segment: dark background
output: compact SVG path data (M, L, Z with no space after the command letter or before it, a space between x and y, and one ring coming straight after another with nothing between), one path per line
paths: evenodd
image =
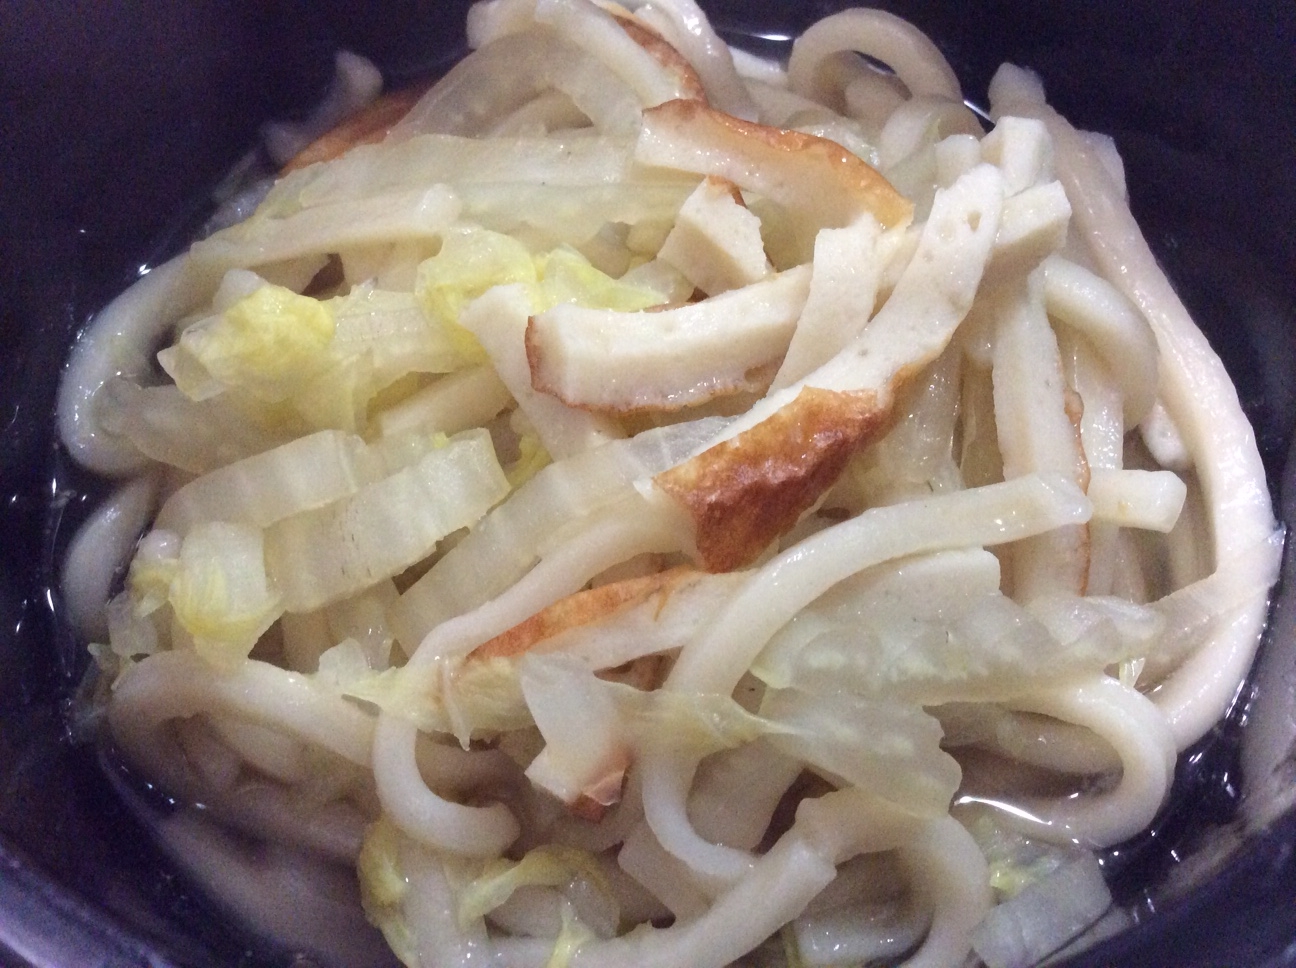
M0 964L100 965L287 965L289 958L234 934L170 872L114 798L90 749L68 743L60 715L83 659L54 622L50 576L59 541L92 502L98 484L64 466L52 442L52 403L66 347L89 314L132 280L136 269L172 252L202 219L210 189L254 141L261 121L303 115L329 82L332 52L342 46L374 58L392 83L441 66L461 50L464 2L394 0L380 5L329 0L126 2L8 0L0 5ZM1191 0L915 2L882 4L915 20L937 39L975 102L1002 59L1041 71L1052 102L1079 125L1114 134L1126 160L1133 206L1154 248L1235 376L1275 486L1288 455L1296 402L1296 4ZM1287 816L1265 837L1247 842L1218 880L1085 960L1092 965L1232 966L1296 964L1296 820ZM1142 878L1171 864L1169 849L1189 843L1205 823L1228 820L1236 804L1238 732L1231 726L1180 764L1181 801L1160 823L1160 843L1138 842L1106 858L1117 890L1139 903ZM738 35L794 34L834 5L717 0L703 5ZM1296 652L1290 640L1269 648Z

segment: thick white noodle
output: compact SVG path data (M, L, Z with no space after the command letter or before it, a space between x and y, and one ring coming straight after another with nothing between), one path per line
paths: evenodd
M485 924L463 926L457 915L457 903L442 859L413 843L402 850L399 857L400 870L409 883L407 917L418 965L422 968L457 968L481 962L491 966L496 961L485 952Z
M564 39L590 55L596 63L610 68L639 98L643 106L651 106L682 95L678 83L650 52L639 46L620 26L612 15L596 5L572 0L495 0L470 7L468 24L468 41L473 48L478 49L540 25L552 28Z
M699 759L658 748L650 750L640 759L640 769L643 775L645 819L662 847L685 864L701 889L714 897L750 872L758 859L750 852L710 841L697 832L688 814L687 803Z
M177 320L200 307L211 295L220 276L204 277L185 254L150 270L100 312L78 338L60 385L57 404L59 437L75 461L86 468L108 476L122 476L140 473L148 461L128 440L106 433L98 424L94 397L111 378L120 376L137 382L152 370L151 351Z
M745 850L754 850L769 828L771 818L780 800L802 771L801 762L782 754L770 744L758 741L717 754L706 760L690 793L689 812L700 834L713 842L723 843ZM735 803L734 790L743 790L743 798Z
M706 890L688 866L663 848L646 822L641 822L629 832L617 853L617 862L620 868L678 920L686 921L702 917L718 890Z
M1158 357L1155 336L1137 310L1110 282L1059 256L1052 256L1044 262L1044 297L1049 316L1084 335L1101 357L1122 392L1127 429L1136 425L1147 416L1156 398Z
M613 566L641 554L679 551L689 543L682 519L673 508L631 501L621 502L589 521L585 529L542 557L535 566L505 592L471 611L443 622L428 633L408 662L411 667L462 657L486 641L530 617L556 601L579 590L594 577Z
M974 490L960 491L888 507L874 508L827 531L819 533L767 562L703 635L683 649L663 688L729 694L771 636L795 613L839 581L870 566L899 557L952 548L993 545L1016 541L1071 523L1083 523L1089 517L1089 504L1075 485L1056 476L1032 475Z
M391 131L391 138L402 139L429 132L472 136L486 133L502 113L509 113L549 88L561 91L604 133L634 135L642 106L638 94L612 69L548 26L502 36L463 61L438 81Z
M462 657L479 645L585 585L590 579L613 565L641 553L679 550L682 540L672 511L625 515L623 508L614 511L549 555L506 592L477 609L435 627L410 658L406 668L426 667L443 659ZM417 726L389 713L382 713L373 737L373 766L379 797L392 820L408 835L422 843L454 853L475 856L497 856L515 839L521 828L505 806L466 807L443 798L430 790L419 770L415 751Z
M1087 521L1088 505L1079 489L1061 479L1030 476L976 490L963 491L889 507L873 508L780 554L763 566L702 635L685 646L662 688L688 692L729 694L768 640L789 618L837 582L868 567L893 558L956 547L986 546L1017 540L1067 524ZM743 852L710 843L697 834L687 816L685 800L698 760L679 753L669 756L661 746L648 750L642 761L646 817L662 844L713 886L731 882L750 862Z
M974 114L960 101L941 96L928 95L908 99L891 113L878 136L879 167L884 170L892 168L932 143L933 137L943 138L951 135L964 134L980 138L984 132Z
M881 10L854 8L824 18L810 27L795 41L788 67L789 84L793 90L822 103L832 103L832 92L823 90L817 73L825 60L835 54L850 51L862 53L889 66L914 96L937 96L961 103L963 99L958 79L940 52L928 37L907 21Z
M969 745L995 752L1022 763L1059 773L1086 776L1113 775L1120 769L1121 761L1109 744L1088 729L1060 721L1025 715L1008 710L997 704L959 704L936 707L932 710L945 731L945 742L952 747Z
M836 875L836 866L858 854L891 849L912 838L923 824L855 791L841 791L801 803L794 826L757 860L749 873L718 898L701 918L665 929L643 930L605 942L593 942L581 947L571 962L575 968L672 968L683 964L695 968L722 968L756 946L781 925L793 919Z
M74 627L81 636L90 641L103 641L108 631L106 608L116 579L133 552L136 541L147 525L156 505L158 483L153 475L135 478L117 489L78 530L67 552L61 574L61 586L65 604Z
M649 0L640 6L632 8L636 15L656 29L683 55L698 74L710 104L732 116L754 121L758 118L757 108L735 66L734 54L718 36L706 16L694 0Z
M1117 786L1110 791L1067 797L1051 802L1034 799L1023 800L1023 807L1038 820L1029 822L1015 817L1037 836L1058 843L1078 843L1092 847L1108 847L1132 836L1148 825L1164 801L1172 779L1177 751L1171 729L1161 711L1146 696L1104 675L1076 685L1014 700L1010 707L1040 714L1089 728L1112 745L1123 764Z
M522 829L507 807L500 803L482 807L466 806L440 796L429 789L418 768L416 753L417 726L392 714L381 714L374 732L373 770L377 791L385 813L403 832L420 843L455 854L485 857L499 856L516 838Z
M1115 182L1095 146L1046 104L1037 79L1018 68L1005 65L995 76L989 89L994 118L1008 114L1037 117L1046 123L1055 145L1055 167L1072 203L1074 223L1103 274L1137 306L1155 332L1160 352L1158 392L1188 444L1207 502L1217 564L1261 543L1273 529L1271 503L1253 432L1223 364L1193 321L1155 259L1125 201L1123 186ZM1153 696L1166 715L1181 750L1203 735L1228 707L1255 653L1267 612L1268 588L1276 574L1256 590L1253 602L1167 679Z
M196 810L182 810L155 823L154 829L168 852L191 877L208 886L222 907L263 936L273 937L292 948L349 968L392 968L392 957L380 934L363 917L351 867L325 861L272 842L251 845Z
M229 790L213 794L197 790L201 797L201 807L213 820L264 842L304 851L336 864L354 865L367 827L371 821L369 814L347 800L335 800L322 804L311 803L301 796L301 788L257 780L241 780Z
M339 755L362 767L369 765L374 720L356 706L301 675L288 672L262 662L246 661L225 672L215 672L194 650L159 653L134 667L118 681L110 714L114 736L126 754L148 760L157 743L159 726L170 720L211 711L226 711L249 721L280 729Z
M679 81L646 50L631 38L612 15L595 5L573 0L536 0L536 20L555 29L594 57L600 63L610 66L636 93L642 106L649 107L685 95Z
M988 865L979 847L962 824L948 815L930 824L919 837L898 849L899 862L908 870L914 888L933 909L932 922L924 941L914 956L903 963L903 968L954 968L965 963L969 951L971 934L992 907L993 902Z
M580 946L570 959L571 968L723 968L758 945L783 924L793 919L835 877L834 854L846 859L861 851L893 848L913 826L892 820L865 832L859 822L849 825L852 836L810 839L796 825L762 857L750 875L715 901L701 917L663 929L646 928L605 941L592 940ZM479 963L510 968L543 968L553 952L551 940L532 943L514 941L488 942L480 929L463 929L454 913L455 903L439 861L415 852L405 852L401 865L411 885L410 923L417 926L421 966L466 966Z

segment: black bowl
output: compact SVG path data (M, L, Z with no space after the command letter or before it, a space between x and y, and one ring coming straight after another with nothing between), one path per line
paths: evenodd
M47 965L290 965L294 957L243 934L178 876L113 794L92 748L70 742L63 714L86 659L61 623L53 576L61 544L101 491L99 483L69 466L53 441L53 397L68 345L89 314L132 280L138 268L173 252L206 214L211 188L255 139L260 122L304 113L328 83L333 50L346 47L372 57L394 82L443 66L462 50L463 0L392 0L377 10L345 2L189 0L183 4L10 1L0 8L0 300L4 349L0 359L0 963ZM1156 0L886 2L936 37L975 102L1001 60L1036 68L1054 104L1079 125L1113 134L1126 160L1133 207L1152 246L1238 383L1286 522L1296 521L1296 461L1289 460L1296 400L1296 6L1287 1L1178 4ZM1137 915L1138 926L1080 956L1075 965L1251 968L1296 964L1296 811L1284 806L1296 727L1296 602L1290 587L1280 601L1260 659L1228 720L1180 759L1174 798L1150 833L1103 856L1114 891ZM770 52L834 3L715 0L705 4L733 38Z

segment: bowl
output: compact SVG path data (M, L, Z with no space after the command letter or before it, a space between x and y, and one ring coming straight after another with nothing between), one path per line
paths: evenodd
M88 315L189 237L210 211L212 191L253 142L263 121L304 115L329 83L333 51L348 48L374 60L393 84L443 68L463 51L463 2L393 1L376 10L335 0L317 3L190 0L182 5L15 2L0 17L0 85L6 142L0 181L0 293L4 346L0 365L0 825L0 962L41 966L304 966L309 961L241 931L175 870L119 801L92 746L71 741L66 713L87 657L68 629L56 588L57 564L71 532L103 493L103 484L70 464L53 440L53 397L69 345ZM910 18L936 39L976 103L998 63L1010 60L1039 72L1053 104L1079 126L1112 134L1125 160L1132 207L1159 259L1238 385L1284 522L1296 522L1296 365L1296 7L1284 2L1169 4L1147 0L1049 4L1004 0L955 5L915 0L881 5ZM1149 832L1103 854L1104 870L1116 895L1135 915L1135 926L1067 962L1076 966L1275 966L1296 964L1296 596L1290 552L1262 650L1227 719L1179 759L1173 796ZM841 4L716 0L704 4L731 42L776 55L792 34Z

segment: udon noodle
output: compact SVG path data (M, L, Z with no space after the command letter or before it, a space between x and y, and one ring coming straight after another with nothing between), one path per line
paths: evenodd
M903 19L861 8L826 17L797 40L785 68L728 49L690 0L652 0L623 9L578 0L486 0L469 12L470 55L422 95L386 95L302 153L229 224L149 273L98 315L77 345L60 394L61 437L76 461L125 482L71 547L63 590L98 663L92 705L124 759L182 806L155 821L161 839L229 904L282 941L339 964L543 966L906 965L1025 965L1119 923L1093 854L1146 828L1165 800L1177 755L1223 715L1254 654L1280 552L1263 470L1231 382L1157 266L1127 208L1121 161L1109 139L1076 130L1050 108L1032 74L1004 65L990 86L988 134L935 45Z

